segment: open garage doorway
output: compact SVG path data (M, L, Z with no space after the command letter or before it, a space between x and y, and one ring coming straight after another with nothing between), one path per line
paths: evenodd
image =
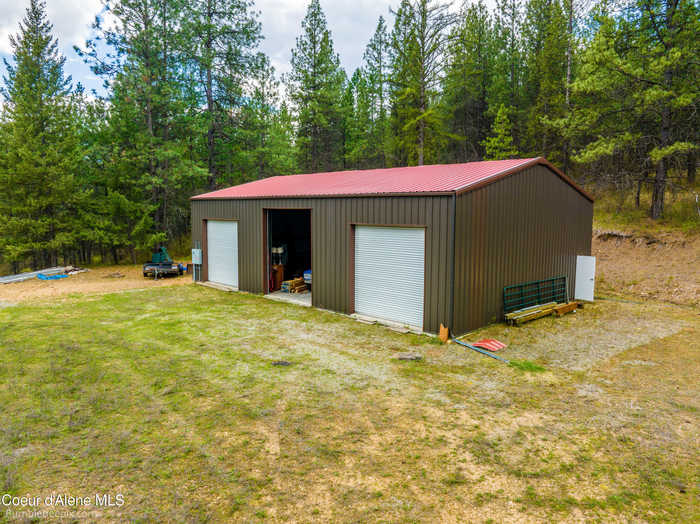
M266 209L265 218L267 237L266 268L267 283L266 287L269 297L303 305L311 305L312 276L311 213L311 209Z

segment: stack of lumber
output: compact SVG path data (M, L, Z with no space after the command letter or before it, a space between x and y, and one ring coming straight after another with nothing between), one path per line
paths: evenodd
M289 293L300 293L304 292L308 290L308 288L304 282L304 279L300 277L291 280L283 281L281 287L281 291Z
M508 324L517 325L546 316L552 315L558 303L554 302L548 302L550 303L532 306L509 313L505 315L506 321Z
M532 306L505 314L506 322L511 325L520 325L526 322L554 314L559 318L565 314L576 310L579 306L578 302L559 303L553 302Z

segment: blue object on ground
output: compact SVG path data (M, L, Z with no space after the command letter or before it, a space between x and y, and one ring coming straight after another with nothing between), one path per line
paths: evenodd
M28 272L0 277L0 284L13 283L28 280L35 278L37 274L42 273L46 275L51 275L60 273L64 273L66 267L53 267L31 272Z
M50 275L48 276L41 273L39 273L38 275L37 273L37 278L41 280L55 280L65 278L66 278L70 275L62 274Z

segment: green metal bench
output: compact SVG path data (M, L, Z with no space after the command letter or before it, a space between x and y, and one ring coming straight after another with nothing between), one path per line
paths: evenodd
M561 276L548 279L507 286L503 288L503 297L504 315L508 313L532 306L552 302L567 302L567 276Z

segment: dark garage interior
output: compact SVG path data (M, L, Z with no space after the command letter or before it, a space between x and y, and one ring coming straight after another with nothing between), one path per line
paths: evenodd
M311 209L268 209L267 213L268 219L268 256L270 272L270 291L277 291L282 281L303 277L305 271L311 270Z

